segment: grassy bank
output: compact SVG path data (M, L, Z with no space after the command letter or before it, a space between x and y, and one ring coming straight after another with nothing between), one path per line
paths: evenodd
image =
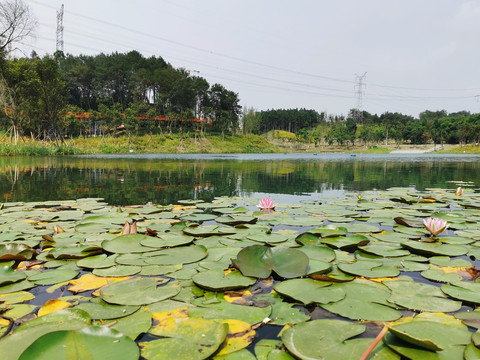
M113 136L67 139L61 144L50 143L39 141L34 141L28 138L22 139L15 145L9 143L8 139L4 138L0 143L0 156L31 155L47 156L52 155L95 154L142 153L264 153L281 152L285 150L269 143L262 136L252 135L238 135L232 136L210 135L206 137L190 135L166 134L167 135L123 136L113 137Z
M385 154L395 150L429 149L433 145L399 145L378 146L324 145L316 146L306 143L291 141L283 141L276 139L269 141L262 136L254 135L246 135L224 136L218 135L196 136L192 134L183 135L177 134L162 134L164 135L124 136L113 136L67 139L62 143L51 143L24 138L20 139L16 145L11 144L6 136L0 139L0 156L14 156L18 155L37 156L87 154L152 153L280 153L284 152L295 153L380 153ZM435 153L480 154L480 146L471 145L463 146L444 145L443 149L439 147Z

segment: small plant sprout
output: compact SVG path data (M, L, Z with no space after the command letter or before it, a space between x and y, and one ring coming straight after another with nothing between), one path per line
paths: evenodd
M455 194L456 196L460 196L462 195L464 190L463 189L462 187L457 187L456 192L455 190Z
M274 209L276 205L271 198L264 198L263 199L262 198L257 206L258 207L263 211L268 210L272 210Z
M446 230L448 226L447 222L441 219L437 218L433 218L427 217L429 218L424 219L423 224L424 222L424 226L434 237Z

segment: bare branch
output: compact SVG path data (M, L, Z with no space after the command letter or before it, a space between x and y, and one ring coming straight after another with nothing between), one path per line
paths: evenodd
M4 51L7 52L9 44L20 41L26 38L34 36L37 25L37 19L26 4L21 0L10 0L6 1L0 2L0 52Z

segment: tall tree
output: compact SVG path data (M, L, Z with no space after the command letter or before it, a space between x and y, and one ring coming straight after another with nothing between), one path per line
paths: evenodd
M37 26L37 21L30 9L22 0L10 0L6 1L0 2L0 53L7 53L11 50L15 50L17 48L13 48L13 44L34 35L34 32Z

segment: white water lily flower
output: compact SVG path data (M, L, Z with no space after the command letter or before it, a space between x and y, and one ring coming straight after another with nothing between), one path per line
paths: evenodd
M427 217L429 218L424 219L424 227L434 236L438 235L444 231L448 228L448 226L447 222L441 219L437 218L433 218Z

